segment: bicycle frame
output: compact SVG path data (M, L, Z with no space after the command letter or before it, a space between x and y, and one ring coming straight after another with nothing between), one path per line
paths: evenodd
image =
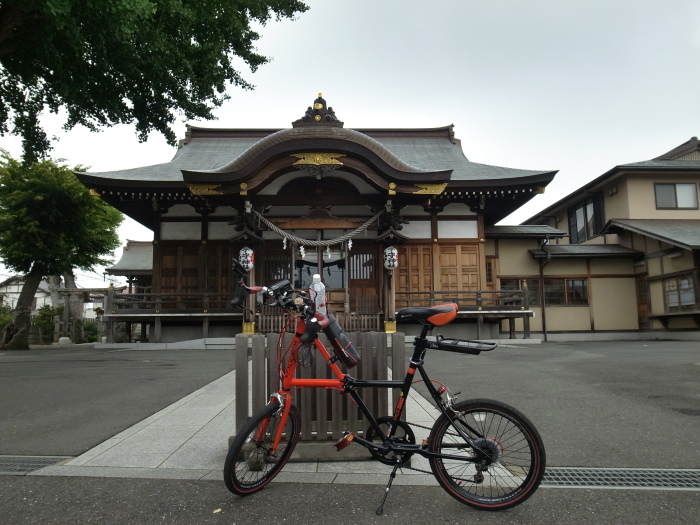
M414 339L414 349L403 380L357 379L342 371L339 365L344 363L349 369L361 362L361 358L335 318L317 313L305 291L295 292L289 280L280 281L269 287L245 286L244 268L238 268L234 259L234 266L241 278L231 305L242 306L247 295L261 292L264 304L281 307L288 313L283 335L294 329L290 344L287 338L281 338L277 348L277 362L279 369L279 387L271 395L271 403L258 411L243 427L230 445L224 466L224 478L227 488L236 495L247 496L261 489L275 477L288 461L300 436L300 412L292 402L295 391L305 388L322 388L348 395L370 425L361 438L352 432L346 432L335 444L339 451L354 441L368 450L375 460L393 467L377 514L382 514L385 502L398 469L404 467L420 470L409 465L408 460L414 453L427 458L433 475L447 493L462 503L481 510L502 510L522 503L536 490L543 478L546 460L544 446L537 430L522 413L507 404L488 399L474 399L458 402L441 382L430 379L424 367L424 358L428 349L475 355L494 349L497 343L427 336L433 328L446 325L456 318L459 306L453 303L428 307L409 307L396 313L397 321L422 323L423 327L419 336ZM427 439L418 444L412 428L417 425L402 419L408 396L416 379L422 380L441 415L436 420ZM396 388L400 390L392 415L374 416L358 392L362 388ZM296 378L300 355L313 351L312 344L332 371L330 379ZM321 330L330 341L329 349L318 338Z
M425 383L428 390L441 412L451 420L453 428L471 445L474 441L463 430L457 427L441 399L442 392L435 388L423 366L426 349L426 339L429 328L425 325L420 336L416 338L413 355L410 361L404 380L373 380L357 379L341 371L336 362L338 358L330 355L328 350L317 338L312 342L332 371L336 379L302 379L295 377L298 364L298 352L302 344L300 338L307 326L302 316L298 316L296 326L295 334L291 344L291 348L282 378L281 388L271 396L281 402L283 413L282 420L273 443L273 451L276 451L281 440L285 422L291 406L291 391L302 388L323 388L337 390L350 396L378 435L384 435L384 431L355 388L400 388L401 392L393 412L392 419L394 423L391 427L389 437L393 437L397 429L409 393L417 370ZM392 448L395 452L418 453L426 457L452 458L450 454L431 453L421 444L395 443ZM369 449L382 450L382 446L354 435L354 440ZM470 432L479 437L484 437L473 428L467 427Z

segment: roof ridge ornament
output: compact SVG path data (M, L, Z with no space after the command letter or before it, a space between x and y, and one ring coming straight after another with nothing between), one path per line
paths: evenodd
M327 106L327 103L320 92L317 99L314 102L313 106L308 108L304 116L291 124L294 128L299 127L320 126L343 127L344 123L338 120L332 108Z

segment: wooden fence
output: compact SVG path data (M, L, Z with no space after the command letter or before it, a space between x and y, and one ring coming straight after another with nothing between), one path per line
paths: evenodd
M235 366L236 372L236 428L240 429L253 412L268 403L271 394L279 389L279 374L276 354L279 334L240 334L236 336ZM301 412L301 440L330 443L340 438L346 430L362 435L368 426L357 406L347 397L337 391L321 388L306 388L295 392L292 397ZM375 332L366 333L348 333L362 358L362 363L348 372L354 377L366 379L388 379L391 372L393 379L403 379L406 364L405 357L405 336L400 333L389 334ZM367 388L362 391L362 396L369 409L378 417L391 414L399 393L397 389L377 389ZM313 348L313 360L309 366L298 365L297 378L332 378L331 372L320 354ZM291 341L292 334L287 334L283 343L286 349ZM323 335L320 340L330 348Z

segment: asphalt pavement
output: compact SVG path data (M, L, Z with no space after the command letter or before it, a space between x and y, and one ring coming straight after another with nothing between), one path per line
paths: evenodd
M168 418L191 402L202 404L208 394L219 406L217 414L192 426L195 436L219 418L231 417L216 389L230 390L225 384L232 376L233 353L224 350L104 351L87 346L37 348L27 352L0 352L0 455L68 456L75 472L60 474L61 466L38 470L27 476L0 476L0 514L7 523L249 523L280 521L299 523L401 523L420 521L455 523L700 523L700 486L671 490L654 487L638 490L619 488L542 488L523 505L502 513L477 512L454 501L427 476L399 475L381 517L375 515L389 471L366 471L354 461L329 465L291 465L264 491L244 499L231 495L222 484L217 457L226 452L218 433L209 452L198 443L176 469L172 451L155 467L93 465L93 472L79 471L115 445L160 425L168 431ZM700 468L700 344L693 342L550 343L518 346L517 341L476 357L434 352L426 357L430 375L444 382L463 399L486 396L508 402L526 414L541 431L547 450L549 468L575 467L688 470ZM198 471L190 477L163 475L166 471ZM160 468L159 476L146 475Z

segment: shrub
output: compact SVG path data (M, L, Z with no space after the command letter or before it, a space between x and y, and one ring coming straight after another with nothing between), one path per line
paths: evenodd
M13 318L12 312L12 308L8 305L0 303L0 330L4 330L5 327L12 322Z
M83 322L83 334L86 342L91 343L98 341L98 323L95 321L87 320Z
M38 312L33 319L33 329L36 339L43 344L49 344L53 342L54 332L54 316L61 315L63 307L54 308L49 305L44 305L39 308Z

